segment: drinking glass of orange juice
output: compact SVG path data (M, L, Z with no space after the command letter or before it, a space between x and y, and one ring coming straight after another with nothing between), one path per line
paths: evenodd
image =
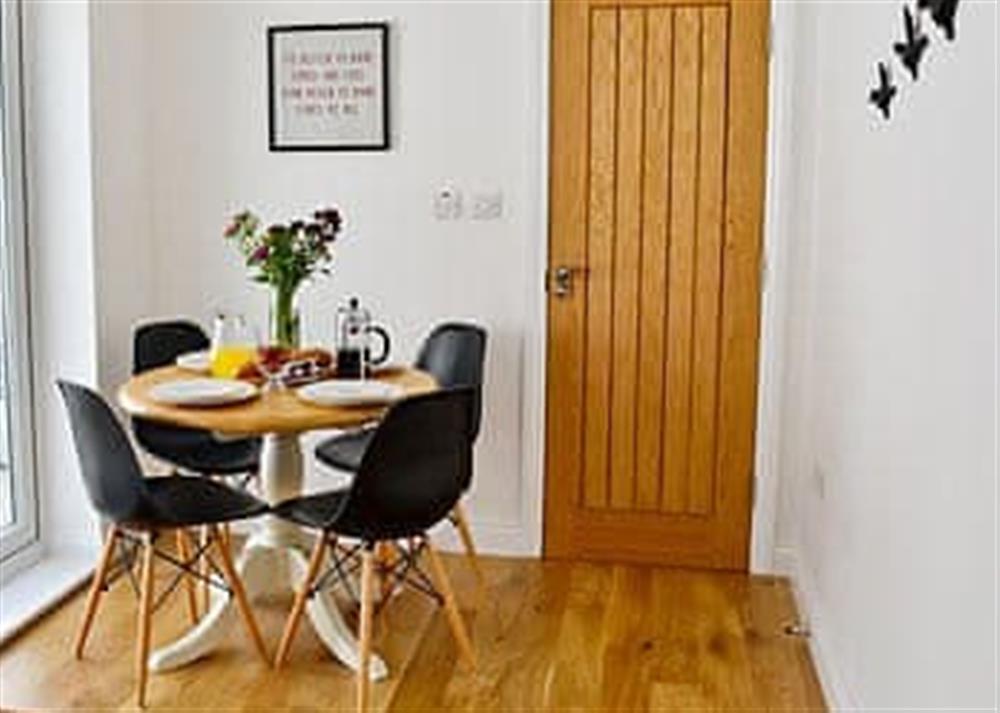
M242 315L225 315L221 314L216 316L211 351L211 372L214 377L231 379L236 377L242 367L256 359L257 340L255 332Z

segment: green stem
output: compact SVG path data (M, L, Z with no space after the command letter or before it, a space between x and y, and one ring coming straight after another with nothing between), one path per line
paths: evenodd
M276 345L289 348L295 348L299 346L299 316L295 307L296 286L284 285L273 285L272 290L272 300L270 320L271 342Z

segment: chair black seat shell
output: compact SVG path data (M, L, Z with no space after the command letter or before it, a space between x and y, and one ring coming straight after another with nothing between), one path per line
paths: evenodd
M210 475L233 475L257 472L262 441L258 438L219 440L209 431L162 424L140 418L134 418L132 423L137 442L149 453L188 472ZM155 368L173 365L180 354L207 349L209 345L209 338L198 325L184 320L153 322L139 326L135 331L133 342L133 373L137 374Z
M374 433L374 429L369 428L350 431L327 439L317 447L315 452L318 459L322 462L336 469L351 472L357 471Z
M448 389L462 387L473 388L471 433L474 441L480 429L483 375L487 337L486 330L476 325L456 322L440 324L425 339L414 366L433 375L440 387ZM346 432L327 439L316 448L316 456L322 463L339 470L355 472L359 469L363 456L371 441L374 429L368 428Z
M269 506L249 494L202 478L178 477L148 478L144 477L126 433L103 398L86 387L59 380L58 384L68 412L85 485L92 504L101 515L112 522L142 529L150 529L223 523L253 517L267 512Z
M274 508L274 514L302 525L371 542L421 536L431 527L447 517L458 501L470 477L474 389L460 388L440 391L407 399L394 405L372 434L370 442L349 488L285 501Z

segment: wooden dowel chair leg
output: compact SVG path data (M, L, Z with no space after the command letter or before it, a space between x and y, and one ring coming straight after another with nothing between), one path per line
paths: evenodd
M85 645L103 592L104 584L111 562L119 534L117 526L113 524L108 530L106 537L86 600L85 608L74 646L74 654L77 659L82 658Z
M136 652L136 696L137 704L140 708L145 707L146 699L146 688L148 673L148 657L151 634L151 618L153 598L154 578L154 543L153 536L146 533L143 537L143 554L141 575L140 602L138 613Z
M372 642L374 573L375 555L371 547L366 546L362 552L361 597L361 606L359 622L359 653L360 659L357 674L357 713L363 713L367 710L370 700L370 667Z
M295 599L284 629L274 661L274 668L279 670L286 660L291 645L296 633L313 585L322 565L327 545L327 539L325 533L319 533L311 554L307 570Z
M199 546L203 552L200 570L203 579L200 581L201 607L203 611L208 612L211 606L211 588L208 579L212 577L212 571L208 557L210 530L208 526L201 526L199 536Z
M460 612L448 577L438 554L429 541L426 544L426 549L437 586L442 596L445 612L454 637L464 661L471 670L476 670L476 657L463 620Z
M480 589L480 595L485 590L486 582L481 566L472 536L471 530L462 505L457 503L452 513L452 519L458 531L465 550L468 561L473 571Z
M188 573L183 573L189 615L192 625L196 624L199 619L195 577ZM188 540L186 532L183 528L178 528L175 532L175 539L177 552L178 556L182 562L188 563L191 557L191 551L188 545ZM197 566L197 563L191 563L191 566Z
M223 572L234 597L248 633L261 657L265 662L270 663L270 658L241 580L234 567L228 547L221 539L219 527L213 527L209 536L216 547Z
M381 542L376 545L375 554L375 558L379 566L379 589L380 595L379 599L382 603L391 596L395 587L395 583L390 573L396 562L395 551L391 546L389 542ZM386 611L383 607L382 612Z

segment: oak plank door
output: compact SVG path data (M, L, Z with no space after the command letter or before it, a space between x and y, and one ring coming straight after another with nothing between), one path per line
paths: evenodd
M725 569L747 568L755 416L766 123L768 3L760 0L554 0L552 7L552 67L549 304L545 548L546 556L645 562Z

